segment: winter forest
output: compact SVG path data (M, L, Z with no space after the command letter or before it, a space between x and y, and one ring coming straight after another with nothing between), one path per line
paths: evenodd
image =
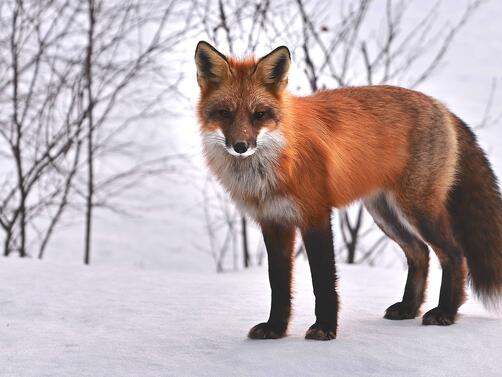
M462 320L446 332L381 320L383 310L400 296L406 275L406 258L400 249L380 231L360 202L332 211L335 255L340 271L343 331L333 345L305 343L302 333L313 316L313 297L305 249L299 236L295 246L295 317L289 337L275 343L255 344L245 338L248 327L268 313L269 295L266 248L255 222L239 211L204 164L195 107L199 95L193 52L199 40L206 40L223 53L239 57L263 56L279 45L288 46L292 56L288 88L293 94L307 95L315 91L351 86L389 84L422 91L441 101L471 126L493 165L496 174L502 178L502 88L502 26L502 4L495 0L258 0L248 1L234 0L4 0L0 2L0 253L0 349L0 376L65 376L306 375L411 376L434 375L501 375L502 365L496 351L502 345L501 318L485 311L473 298L461 308ZM441 271L435 258L431 259L431 282L441 281ZM438 299L436 290L428 290L431 302Z

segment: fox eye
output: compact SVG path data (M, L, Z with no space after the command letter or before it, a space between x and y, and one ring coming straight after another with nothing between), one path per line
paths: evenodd
M218 109L218 114L223 118L228 119L232 117L232 113L230 111L223 109L219 110Z
M265 112L261 111L256 111L258 112L254 112L253 117L255 120L259 120L263 118L265 116Z

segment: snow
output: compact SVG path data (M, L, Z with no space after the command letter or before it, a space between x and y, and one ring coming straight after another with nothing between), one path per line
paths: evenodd
M338 338L330 342L307 341L302 336L313 320L313 297L308 268L304 260L299 260L295 272L295 291L294 310L289 336L279 340L248 340L245 335L251 326L266 319L269 308L269 291L266 268L262 267L238 273L217 274L209 273L146 271L137 268L89 267L26 259L5 258L0 261L0 274L3 283L0 292L0 376L284 376L288 375L317 376L499 376L502 369L500 350L502 346L502 319L486 312L477 302L470 299L461 309L458 323L449 327L422 326L419 319L403 321L390 321L382 319L384 308L400 299L406 275L404 271L360 266L340 265L340 287L342 304ZM440 273L435 266L431 266L430 301L423 306L424 311L434 307L437 299Z

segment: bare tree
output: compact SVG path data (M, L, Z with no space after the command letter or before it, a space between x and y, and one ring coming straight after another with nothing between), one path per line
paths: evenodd
M28 255L28 239L27 228L41 213L45 207L58 203L60 199L67 197L60 185L59 167L77 138L82 120L75 111L79 104L80 82L78 76L72 76L70 67L74 64L59 60L59 55L64 48L61 42L62 37L71 34L71 25L75 20L79 8L71 6L69 1L57 3L57 8L47 7L42 4L17 0L0 4L0 43L10 49L2 49L1 60L6 68L0 75L0 102L4 106L11 103L11 111L0 118L0 129L2 157L7 163L2 165L2 177L0 195L0 225L5 233L4 244L4 256L15 250L22 256ZM43 236L46 244L53 230L47 230ZM64 16L66 22L59 21L57 16ZM55 103L61 104L56 113ZM53 217L49 222L55 222Z
M90 264L91 234L92 219L94 184L94 133L94 106L93 83L93 59L96 17L96 5L94 0L88 0L87 4L88 8L88 23L87 44L85 62L85 74L86 84L87 102L88 106L87 111L87 164L88 176L86 196L85 217L86 218L85 227L84 264Z
M163 59L189 36L192 24L191 1L130 0L114 1L89 0L85 3L71 0L8 0L0 4L0 105L9 111L0 113L0 226L4 233L4 256L16 250L20 256L28 256L31 243L37 244L38 256L42 258L52 235L67 209L85 214L84 263L90 262L92 220L96 206L119 212L117 197L149 176L172 171L171 162L183 158L177 153L153 153L150 146L142 145L134 134L134 126L140 122L167 114L162 104L166 96L176 94L180 75L169 71ZM123 164L122 168L102 169L117 155L134 157L134 163ZM150 153L134 153L149 149Z
M145 160L129 169L109 173L104 179L95 176L95 159L102 159L109 153L131 153L127 142L116 144L134 123L133 119L146 118L156 111L156 107L163 98L165 93L175 91L179 78L152 95L141 92L142 98L136 98L142 106L132 105L131 100L142 87L152 89L147 80L165 79L160 58L175 47L186 36L191 25L191 12L188 5L178 10L176 1L162 2L129 1L109 2L88 0L88 33L85 65L86 87L88 110L86 115L88 127L87 138L87 178L82 195L84 196L86 217L85 236L85 262L89 263L91 244L91 229L93 208L97 206L110 208L116 210L108 200L120 191L131 187L146 171L150 174L161 169L168 156ZM119 122L112 120L127 102L129 107L127 117ZM177 24L176 28L166 28L170 25ZM110 122L116 123L109 127Z

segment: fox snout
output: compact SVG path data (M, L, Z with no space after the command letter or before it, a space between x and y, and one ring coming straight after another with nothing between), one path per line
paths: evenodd
M232 155L239 157L247 157L255 153L256 145L256 137L252 131L247 129L248 128L244 128L236 132L228 132L225 136L225 142L228 152Z
M248 157L255 153L256 151L256 147L254 146L250 146L248 142L246 141L238 141L230 147L227 147L227 151L233 156L240 157Z
M243 154L247 152L249 148L249 146L248 142L244 141L239 141L234 144L233 145L233 151L239 154Z
M234 151L240 154L241 154L245 153L248 149L248 143L244 141L240 141L236 143L233 146Z

